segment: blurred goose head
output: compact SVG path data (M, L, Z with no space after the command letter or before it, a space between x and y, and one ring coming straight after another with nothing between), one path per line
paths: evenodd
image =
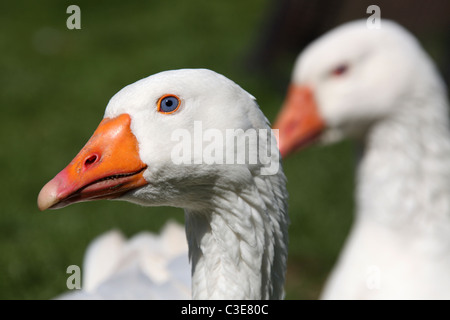
M434 66L415 38L400 25L384 19L380 29L369 29L364 21L356 21L345 24L329 32L312 43L298 57L293 70L291 84L283 107L273 127L280 129L279 143L281 154L285 156L297 150L312 140L319 138L325 142L332 142L344 138L364 138L372 126L386 119L408 114L408 102L413 98L428 91L433 92L434 88L443 91L442 83L437 77Z

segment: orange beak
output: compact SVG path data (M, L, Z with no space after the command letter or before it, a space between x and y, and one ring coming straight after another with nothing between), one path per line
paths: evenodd
M114 199L133 189L138 188L147 184L142 172L148 167L140 160L138 143L130 127L131 119L128 114L122 114L116 118L104 118L91 138L69 165L44 186L38 195L38 206L40 210L60 208L76 202L103 199Z
M312 90L304 86L291 85L288 91L286 99L282 108L273 126L274 129L279 129L279 134L278 145L282 157L285 157L309 143L319 136L325 127L325 123L319 113Z

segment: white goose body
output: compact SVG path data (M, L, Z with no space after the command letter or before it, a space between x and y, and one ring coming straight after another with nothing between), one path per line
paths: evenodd
M82 275L81 290L72 290L56 297L57 300L153 300L157 299L184 300L191 298L191 275L189 269L188 251L184 227L170 220L163 228L160 234L156 234L146 231L140 232L127 240L119 230L112 230L97 237L90 243L85 253L82 269Z
M323 142L349 137L357 140L362 150L357 169L356 198L356 214L350 235L322 294L323 299L450 299L450 135L448 119L448 103L444 86L431 60L412 36L402 28L394 23L383 20L381 30L369 30L363 21L349 23L330 32L312 44L298 59L293 76L293 83L309 86L313 91L318 114L314 130L322 132ZM293 150L289 135L285 137L285 149L281 154L286 154ZM283 128L289 122L281 117L277 126L281 128L280 139L283 143Z
M417 89L416 94L420 95L409 101L405 100L404 113L375 125L366 138L363 155L360 161L357 174L357 216L349 239L324 293L323 298L350 298L409 299L450 299L450 135L445 97L440 85L427 92ZM361 279L357 279L356 274L362 274Z
M258 107L253 97L227 78L206 69L185 69L163 72L141 80L120 90L110 101L105 112L105 118L91 139L70 164L41 190L37 203L41 209L62 207L74 202L99 199L120 199L147 206L169 205L183 208L185 212L186 233L192 270L192 298L199 299L279 299L285 295L283 290L287 255L287 194L275 138L271 133L268 122ZM262 163L224 164L217 162L210 164L201 161L209 141L203 142L203 149L195 145L189 148L192 152L189 163L179 163L173 159L174 151L180 149L180 140L173 139L174 133L181 129L195 136L195 121L200 121L204 130L225 135L226 130L266 130L271 147L270 161L277 164L279 169L271 174L262 174L266 165ZM235 154L236 148L226 148L228 141L224 141L223 157ZM269 151L262 143L249 151L258 154ZM68 190L64 185L73 185Z
M409 113L400 121L380 125L370 133L365 148L365 152L360 161L357 176L357 215L349 238L323 294L323 298L414 299L450 299L450 154L449 135L445 113L427 124L425 119ZM415 120L420 121L420 125L408 126Z

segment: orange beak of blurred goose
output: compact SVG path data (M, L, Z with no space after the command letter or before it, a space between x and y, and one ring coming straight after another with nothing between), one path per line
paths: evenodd
M314 140L321 134L325 127L325 123L320 114L314 96L313 92L310 88L305 86L291 85L288 91L286 99L273 127L275 129L279 129L279 134L278 145L282 157L285 157L310 143Z
M69 165L43 187L38 196L38 206L40 210L60 208L76 202L104 199L114 199L133 189L146 185L147 181L143 178L143 172L148 166L140 160L138 143L130 127L131 119L128 114L122 114L114 118L104 118L91 138Z

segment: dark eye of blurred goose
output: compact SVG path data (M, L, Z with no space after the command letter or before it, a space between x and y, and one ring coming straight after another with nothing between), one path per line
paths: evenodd
M344 64L342 64L336 67L336 68L332 70L332 75L335 76L340 76L344 74L348 71L348 65Z
M158 111L162 113L169 114L175 112L179 107L181 103L180 99L177 96L168 94L161 97L158 101L157 105Z

